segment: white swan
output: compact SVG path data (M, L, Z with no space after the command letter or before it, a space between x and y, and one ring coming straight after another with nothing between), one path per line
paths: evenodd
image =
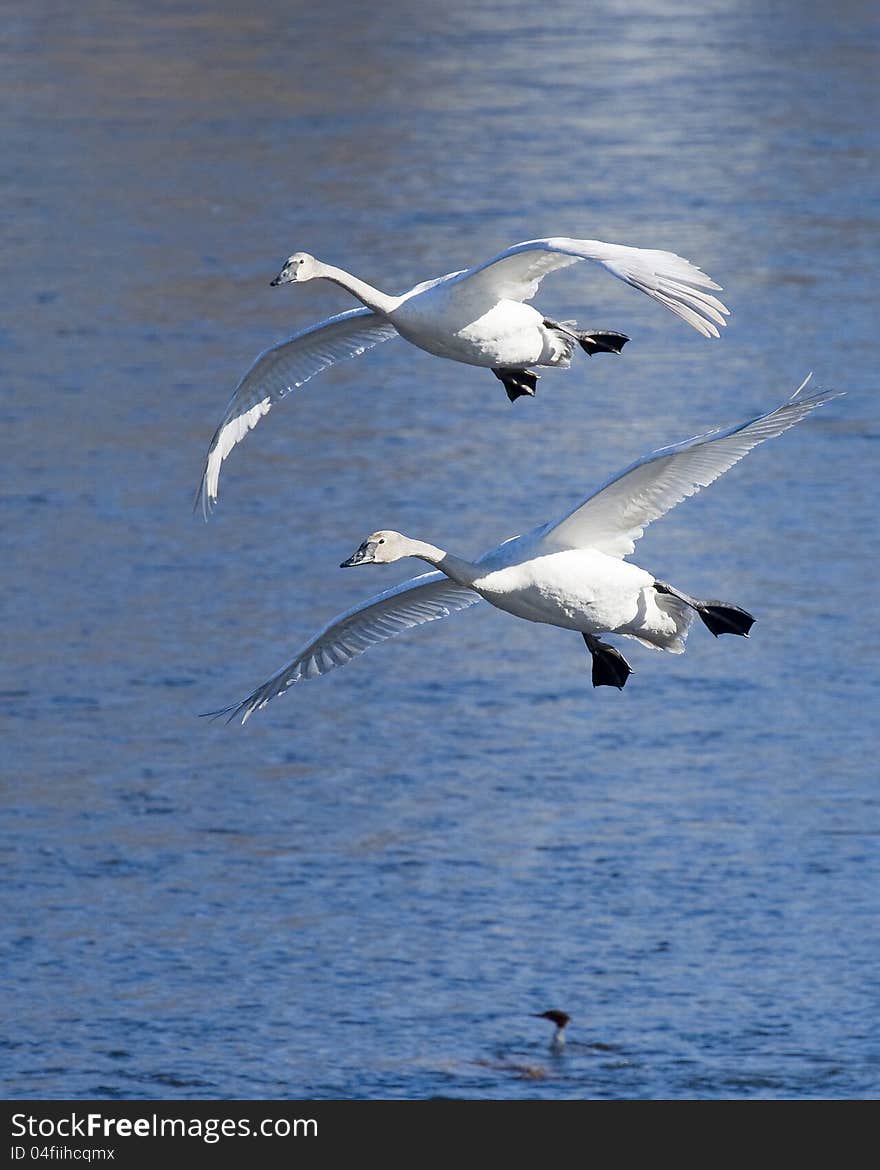
M291 256L271 285L327 278L353 294L366 308L350 310L311 326L261 354L239 383L210 444L197 499L206 517L217 500L220 469L224 459L275 403L333 363L356 356L398 335L425 351L459 362L491 369L504 384L510 399L534 394L537 376L528 366L568 367L575 343L588 352L619 352L628 338L619 332L578 330L572 322L556 323L523 302L532 300L547 273L587 259L655 299L702 334L716 337L729 310L705 289L721 289L698 268L674 253L561 237L518 243L479 266L424 282L400 296L391 296L350 274L301 252Z
M619 652L598 640L598 633L615 633L672 653L682 653L695 613L716 636L724 632L746 635L754 620L746 611L724 603L692 599L626 560L647 525L727 471L755 446L782 433L838 394L832 391L800 398L806 380L788 402L771 412L729 429L717 430L654 452L612 478L560 520L504 542L473 563L390 530L373 533L342 566L392 562L407 556L419 557L438 569L402 583L336 617L298 652L292 661L243 701L211 715L242 716L242 722L297 682L323 674L405 629L441 618L483 600L523 619L580 631L592 655L592 684L623 687L631 670Z

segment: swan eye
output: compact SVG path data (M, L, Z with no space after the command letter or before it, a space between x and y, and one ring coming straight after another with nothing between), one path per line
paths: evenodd
M384 544L385 542L385 538L380 538L378 542L380 544Z

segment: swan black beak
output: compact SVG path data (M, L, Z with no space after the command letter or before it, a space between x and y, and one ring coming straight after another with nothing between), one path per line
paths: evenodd
M351 557L339 564L341 568L350 567L354 567L358 565L373 563L375 558L375 551L377 547L377 541L365 540Z
M276 277L270 281L270 287L275 287L287 283L293 282L295 278L294 274L297 268L292 269L289 263L285 264Z

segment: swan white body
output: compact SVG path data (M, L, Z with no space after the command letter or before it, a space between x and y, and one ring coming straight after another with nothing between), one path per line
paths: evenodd
M646 644L680 654L684 649L684 636L692 620L689 611L674 598L653 594L654 578L643 569L593 548L553 548L540 531L516 538L493 550L468 570L466 564L416 542L409 542L407 555L418 556L440 566L444 573L460 584L472 589L494 606L523 619L596 635L610 631L636 638Z
M273 284L296 283L325 278L345 288L365 305L311 326L261 354L237 386L209 447L198 497L206 517L217 500L220 467L235 445L286 395L335 362L360 355L380 343L398 336L434 355L473 366L520 371L530 366L567 368L578 334L548 321L542 313L529 305L547 273L588 259L653 298L706 337L717 337L729 310L708 291L721 288L687 260L673 253L592 241L558 237L518 243L481 265L419 284L401 296L390 296L339 268L328 265L303 252L292 255Z
M773 411L738 426L712 432L654 452L613 477L561 519L505 542L473 563L390 530L373 533L343 566L391 562L410 555L423 559L437 570L395 586L338 616L306 644L286 666L242 702L217 713L243 720L299 681L321 675L401 631L446 616L484 600L520 618L582 632L594 658L594 686L597 653L618 654L595 639L600 632L624 635L653 648L681 654L696 611L713 632L745 633L753 620L743 611L716 603L698 603L658 581L647 571L625 561L648 524L719 477L757 445L780 434L837 395L829 392L801 398L804 383L791 399ZM715 607L749 619L742 628L713 628L703 612ZM630 669L624 675L610 685L622 686Z

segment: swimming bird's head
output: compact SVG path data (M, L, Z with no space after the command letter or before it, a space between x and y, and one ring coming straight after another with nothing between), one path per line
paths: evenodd
M366 538L352 556L342 562L340 567L352 567L365 564L380 563L390 563L412 554L410 541L400 533L390 530L380 530Z
M563 1030L570 1021L571 1017L566 1012L555 1010L551 1010L540 1013L533 1013L535 1018L544 1018L549 1020L556 1025L558 1029Z
M310 253L298 252L293 254L288 258L279 274L270 283L272 287L287 283L305 282L320 276L319 263Z

